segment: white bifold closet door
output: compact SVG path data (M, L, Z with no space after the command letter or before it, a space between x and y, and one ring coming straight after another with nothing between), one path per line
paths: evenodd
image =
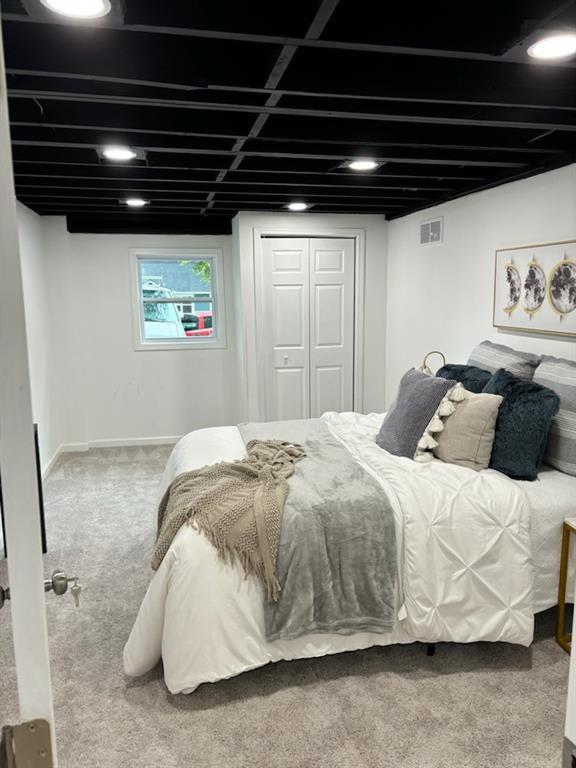
M262 364L261 379L264 389L265 415L266 420L298 419L316 417L329 410L340 411L353 410L354 354L354 315L355 241L347 238L262 238L261 245L257 301L258 305L258 357Z

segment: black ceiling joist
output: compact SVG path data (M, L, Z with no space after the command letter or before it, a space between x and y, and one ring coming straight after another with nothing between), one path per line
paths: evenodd
M163 130L152 128L138 128L114 126L90 125L70 123L59 123L15 120L10 123L14 127L20 127L80 131L100 131L106 133L173 136L183 138L208 138L237 140L243 138L249 138L240 135L216 133L203 133L188 131ZM479 152L498 152L528 154L562 154L565 150L530 147L496 146L406 142L387 142L364 140L354 141L355 146L375 147L453 150ZM258 136L259 141L266 143L282 143L340 145L347 142L341 140L318 138L311 138L307 139L299 138ZM531 142L540 137L535 137Z
M136 107L140 106L171 109L200 110L218 112L229 112L352 120L380 122L407 123L487 128L507 128L533 130L547 130L576 132L576 125L568 123L550 123L538 121L470 118L424 115L398 114L317 109L215 102L189 101L178 99L162 99L146 97L122 96L60 91L44 91L40 89L11 89L8 98L31 99L40 99L46 101L80 102L98 104L111 104Z
M479 100L436 98L428 96L424 97L386 96L380 94L364 93L355 94L339 92L300 90L264 87L244 87L233 85L208 84L205 87L160 81L155 81L90 74L84 74L18 69L8 69L6 74L16 76L39 77L57 80L64 79L103 83L188 92L199 90L221 92L259 94L266 95L274 93L280 96L286 96L307 98L391 103L389 102L470 107L488 107L512 109L559 111L576 112L576 106L563 104L526 103L510 101Z
M265 88L270 91L265 103L265 107L274 108L281 99L281 95L275 92L297 49L294 45L283 45L277 60L265 84ZM322 0L321 4L312 21L306 33L306 39L318 39L322 33L338 4L339 0ZM247 140L258 136L267 120L270 113L261 110L246 137L238 140L234 145L233 149L236 155L230 166L231 171L236 170L240 165L244 157L243 150ZM208 196L206 208L202 212L213 207L214 193ZM222 170L217 177L218 182L224 181L228 170Z
M50 179L54 180L61 179L103 181L115 181L121 184L143 183L147 184L168 183L195 185L217 184L224 188L226 184L233 187L242 186L258 187L263 186L272 186L293 187L311 189L345 189L349 191L354 190L400 190L407 189L411 191L436 191L449 192L454 191L454 187L436 186L420 186L412 184L402 185L345 185L331 184L289 183L263 182L220 180L196 180L159 177L150 179L135 177L116 177L89 175L54 174L49 173L43 174L21 173L15 172L15 178L37 178L43 180Z
M417 158L390 156L375 157L378 162L425 165L436 165L506 168L513 168L524 167L526 163L489 160L471 160L463 158L454 159L442 158ZM332 160L336 162L341 162L349 159L349 155L301 153L250 151L243 150L242 155L248 157L289 158L296 159ZM176 154L206 155L235 156L234 150L212 150L178 147L150 146L140 146L139 148L149 152ZM42 141L24 140L12 140L13 146L24 146L85 149L96 149L100 146L96 144L74 142Z
M432 180L446 181L450 180L463 181L481 181L485 178L481 176L467 176L432 173L426 174L384 173L380 172L377 174L363 179L379 179L390 178L402 180L409 179ZM280 171L269 169L244 169L240 168L235 170L235 174L265 174L278 176L293 175L313 176L314 175L344 178L345 174L341 171L301 171L289 169ZM75 166L97 168L102 167L98 162L82 162L55 160L43 160L14 158L14 164L61 166ZM139 170L143 170L194 171L214 171L220 169L211 167L170 165L154 165L138 166ZM347 188L361 186L361 177L350 177L350 183L343 185ZM117 170L128 170L125 168L113 167Z
M209 39L235 42L277 46L292 46L298 48L311 48L398 56L440 58L481 62L500 65L504 63L517 64L529 66L531 63L521 51L515 56L508 56L505 60L501 55L476 51L451 50L409 46L388 45L347 41L340 41L228 31L144 24L119 24L111 23L106 25L105 30L144 34ZM34 19L20 14L2 13L4 21L12 22L50 25L59 23L57 19ZM550 65L562 68L574 68L574 63L562 61ZM74 23L78 26L91 26L89 22L79 20Z
M373 213L397 217L475 192L574 162L573 135L576 130L576 64L572 61L540 66L529 61L525 48L546 25L576 23L576 0L542 0L498 5L497 0L488 0L494 23L479 23L464 30L457 22L462 12L419 30L417 15L399 7L385 10L390 23L379 28L377 10L369 30L358 26L362 3L372 8L369 0L301 0L288 8L280 4L253 20L239 13L233 0L214 0L214 6L198 12L188 4L155 5L152 0L125 0L128 23L69 24L47 14L41 22L23 13L4 13L6 56L18 198L42 215L66 215L70 231L189 233L229 233L231 219L238 210L282 211L289 200L304 199L320 213ZM95 150L109 143L127 144L147 153L147 159L119 166L101 160ZM382 164L374 173L356 174L345 167L350 158L368 156ZM144 211L131 211L118 202L132 192L152 201ZM11 11L18 9L20 0L6 0ZM190 28L198 21L211 29Z
M187 194L187 191L168 188L148 188L139 186L127 185L116 187L103 186L71 185L66 186L45 184L33 185L17 182L17 189L58 189L112 191L122 194L124 189L130 192L143 192L153 195L158 192L178 193ZM388 200L403 200L410 201L430 199L430 195L426 196L377 194L369 195L334 194L317 191L312 193L306 191L306 195L312 199L317 198L340 198L346 200L361 200L365 199ZM285 193L276 191L260 190L245 192L234 189L227 193L242 196L259 195L273 197L285 198ZM205 188L193 191L207 194L218 191Z

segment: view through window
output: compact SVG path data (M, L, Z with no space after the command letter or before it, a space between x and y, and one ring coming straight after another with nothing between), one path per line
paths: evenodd
M139 298L141 303L142 341L168 340L193 342L213 338L216 332L215 303L213 282L214 272L214 260L212 256L189 258L184 256L176 258L138 258L139 282Z

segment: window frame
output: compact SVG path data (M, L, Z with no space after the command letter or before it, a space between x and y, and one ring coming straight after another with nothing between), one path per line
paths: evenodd
M206 349L222 349L226 347L226 323L224 274L224 253L222 248L130 248L133 328L134 351L164 351ZM140 260L181 260L186 258L193 260L210 260L212 265L211 270L211 281L214 328L214 335L207 337L186 337L185 340L179 337L173 341L169 339L156 339L146 340L144 334L144 302L142 298L142 286L139 265Z

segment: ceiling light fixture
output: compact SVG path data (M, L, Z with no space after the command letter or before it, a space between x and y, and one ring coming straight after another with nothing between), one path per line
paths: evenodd
M288 204L287 207L290 211L298 212L306 210L310 207L307 203L295 201Z
M129 147L116 145L107 146L102 149L102 154L107 160L118 162L126 162L136 158L139 154Z
M43 6L56 13L77 19L95 19L103 17L110 13L112 7L110 0L40 0Z
M572 33L563 33L557 34L549 35L540 39L529 47L527 53L533 58L541 60L555 60L568 58L576 54L576 34Z
M140 198L131 197L124 200L124 204L132 208L141 208L149 204L150 201Z
M352 170L357 171L368 171L376 169L378 167L379 163L374 160L366 158L361 158L352 160L347 163L347 167Z

